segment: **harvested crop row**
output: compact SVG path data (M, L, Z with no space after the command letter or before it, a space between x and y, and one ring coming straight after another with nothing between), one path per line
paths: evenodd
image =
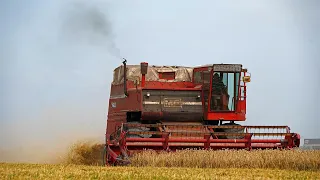
M281 169L304 170L320 170L320 151L284 150L255 150L251 151L241 150L221 150L217 151L209 150L182 150L184 151L172 152L162 152L158 153L154 151L145 151L135 155L131 158L132 166L141 166L164 167L188 167L211 168L274 168Z
M313 170L320 171L320 150L302 150L296 149L294 150L254 150L250 151L242 150L220 150L216 151L210 150L185 150L174 152L165 152L145 151L135 154L130 158L132 162L130 166L141 167L147 166L156 167L175 167L218 168L263 168L301 170ZM101 165L102 163L103 145L100 144L80 143L74 145L67 156L64 161L68 164L97 165Z

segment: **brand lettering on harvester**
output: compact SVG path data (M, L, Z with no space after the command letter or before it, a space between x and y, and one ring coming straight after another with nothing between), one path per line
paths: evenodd
M169 98L165 98L163 103L164 107L180 107L182 106L181 99L177 98L172 99L174 98L167 99Z

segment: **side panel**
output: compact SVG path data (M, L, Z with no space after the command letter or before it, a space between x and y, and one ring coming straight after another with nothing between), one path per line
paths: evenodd
M143 98L142 106L143 112L160 112L162 111L161 102L161 90L143 90L142 93L142 100Z
M151 101L151 103L143 105L141 101L142 97L142 91L139 82L136 85L133 81L129 80L127 82L128 94L130 95L127 97L124 96L124 88L123 84L113 85L111 86L111 90L110 94L108 114L107 125L107 135L109 135L115 131L117 127L121 125L121 123L126 122L126 117L127 119L126 112L135 112L144 111L144 117L141 119L145 119L158 120L163 119L163 115L167 113L162 113L162 107L159 103L161 99L161 91L167 91L165 90L153 90L152 93L153 94L148 101ZM171 83L165 82L150 81L146 83L145 87L151 89L161 88L164 89L184 89L189 88L194 86L191 82L169 82Z
M109 113L117 112L132 111L141 111L141 89L139 88L135 88L133 82L131 81L127 81L128 85L127 84L128 90L127 88L128 93L128 97L125 97L124 92L124 86L122 85L112 85L111 90L109 102Z
M201 121L203 115L202 110L201 91L197 91L191 90L187 91L181 90L182 91L176 90L143 90L142 94L143 102L143 107L142 120L156 120L177 122L178 121Z
M109 102L109 106L107 124L107 130L106 134L109 139L109 135L113 133L116 129L119 126L126 121L127 116L127 112L135 111L136 112L141 111L141 91L140 89L132 88L134 82L128 81L128 97L124 97L123 85L112 85L111 90Z
M126 120L126 112L119 112L117 113L109 113L108 116L107 125L107 129L106 134L108 139L110 135L111 134L116 131L116 128L121 125L121 123L125 122Z

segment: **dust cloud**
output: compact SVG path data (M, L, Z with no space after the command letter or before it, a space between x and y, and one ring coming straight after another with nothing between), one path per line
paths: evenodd
M104 143L109 92L113 68L121 63L120 52L116 45L110 14L107 14L108 8L106 3L95 1L54 1L43 5L21 14L26 20L16 25L14 32L10 33L10 41L8 41L8 51L5 55L7 60L6 64L10 71L6 74L9 92L6 98L7 103L5 116L1 124L0 141L0 162L17 162L50 163L59 162L59 158L67 152L70 145L77 141L94 141L98 143Z

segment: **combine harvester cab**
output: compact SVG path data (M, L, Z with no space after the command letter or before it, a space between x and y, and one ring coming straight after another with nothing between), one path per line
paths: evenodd
M156 66L149 67L145 61L139 65L127 65L125 60L122 65L115 69L111 89L106 134L106 143L104 161L108 164L118 165L131 163L129 158L133 153L148 149L166 151L173 151L185 149L274 149L278 148L287 149L299 147L300 143L300 134L290 132L289 126L243 126L238 123L246 120L246 83L251 82L247 70L242 68L242 64L213 64L196 67Z

